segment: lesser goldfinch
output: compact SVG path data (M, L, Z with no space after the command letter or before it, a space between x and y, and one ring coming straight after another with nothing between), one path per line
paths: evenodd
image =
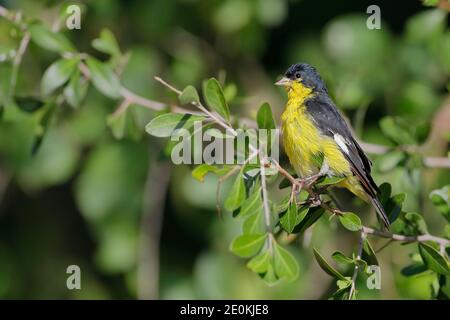
M372 203L385 226L389 229L389 220L382 205L377 196L379 190L371 175L371 163L354 137L348 125L329 96L326 86L316 69L310 65L303 63L293 64L285 73L284 77L274 84L286 87L288 95L287 105L281 117L282 123L282 132L284 149L294 169L301 178L316 179L321 176L344 177L336 186L346 188L354 194L367 202Z

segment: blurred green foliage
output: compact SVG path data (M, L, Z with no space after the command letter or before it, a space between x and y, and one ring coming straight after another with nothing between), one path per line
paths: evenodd
M82 9L81 30L67 30L65 8L73 2L19 0L4 3L8 9L22 11L26 23L31 25L31 41L17 70L14 61L24 33L20 26L0 16L0 298L135 298L147 278L138 277L142 251L151 250L151 244L142 241L143 230L150 227L142 223L152 195L148 193L148 178L164 155L160 143L142 134L146 124L159 113L134 104L117 115L119 84L146 98L172 103L170 93L152 79L157 74L181 88L189 84L201 89L203 80L212 77L232 85L225 88L225 101L215 99L218 113L229 103L231 114L255 117L259 106L266 101L270 101L276 123L284 104L284 97L271 83L293 62L304 61L316 66L325 79L338 106L345 110L359 136L368 141L393 147L389 153L373 157L376 182L388 181L392 186L385 199L395 208L396 201L405 202L398 223L408 224L407 228L424 228L424 222L412 213L423 212L429 233L450 235L443 222L448 218L448 200L449 170L425 169L418 153L403 149L404 145L418 147L426 154L447 156L450 129L443 119L449 118L450 33L447 14L444 10L423 7L419 2L406 5L381 3L382 30L367 30L365 10L371 1L361 2L356 8L349 2L322 5L313 1L264 0L90 1L79 3ZM159 298L258 298L273 299L328 298L332 292L346 287L344 282L336 283L321 271L313 256L329 261L332 254L344 273L351 271L348 259L357 242L356 236L339 227L338 219L320 218L310 233L288 246L300 270L295 281L269 287L246 267L246 261L231 254L228 246L241 232L241 226L225 211L221 220L215 212L217 178L206 174L203 184L194 180L188 168L173 166L163 214L160 248ZM430 286L434 297L448 296L448 286L435 284L444 278L428 272L406 276L405 266L425 263L429 269L436 270L433 247L401 246L396 242L377 254L383 271L382 290L368 290L362 282L358 285L360 298L430 298ZM66 287L66 267L71 264L80 265L82 272L82 291L69 291ZM349 210L359 213L362 221L369 221L368 208L344 193L339 196L349 204ZM75 66L82 59L92 74L92 83L83 83ZM225 200L232 183L224 184L221 200ZM61 36L55 36L50 30L60 24ZM14 73L18 71L16 88L10 87ZM74 55L61 59L60 52L74 51ZM283 198L282 191L274 190L270 197ZM333 273L336 264L319 266ZM375 249L382 247L385 241L373 240ZM247 256L234 241L234 250ZM208 91L217 92L211 81ZM88 53L90 57L79 56L77 52ZM343 221L352 228L354 221ZM408 196L392 197L404 193Z

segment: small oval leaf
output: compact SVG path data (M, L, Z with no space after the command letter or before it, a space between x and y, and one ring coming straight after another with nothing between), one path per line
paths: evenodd
M313 248L313 252L317 262L322 269L323 270L328 274L333 277L346 281L346 278L338 271L329 265L328 263L322 256L315 248Z
M221 87L218 81L214 78L210 78L210 79L203 83L203 94L207 104L211 109L215 111L220 115L226 120L229 121L230 117L230 114L228 106Z
M290 282L295 280L299 274L299 266L297 262L291 253L282 247L278 244L275 244L274 249L274 262L275 272L278 277Z
M111 67L107 64L99 61L93 58L88 58L86 61L89 69L92 82L97 89L102 93L107 96L114 99L120 97L120 84L119 79Z
M339 219L342 225L347 229L351 231L357 231L361 229L362 228L362 224L360 218L356 215L355 214L350 212L343 213L345 214L339 216Z
M262 252L253 258L247 263L247 267L256 273L266 273L268 270L270 262L270 254L268 250Z
M419 243L419 252L423 260L425 265L431 270L439 274L446 275L450 275L450 268L448 263L446 259L435 249L429 245L424 243Z
M230 248L232 252L241 257L250 257L258 253L262 247L266 239L266 234L247 234L236 237L231 244Z
M54 90L66 83L70 77L77 67L78 59L59 59L48 67L44 74L42 78L41 85L41 91L43 96L47 96L51 94Z
M196 115L188 114L180 114L168 113L159 116L153 119L150 123L146 125L146 131L151 135L158 137L170 137L175 130L182 128L188 129L192 127L196 121L202 121L206 117Z
M69 52L74 51L74 47L66 37L62 33L58 32L53 32L45 26L38 24L34 24L29 27L30 32L32 41L42 48L60 53Z
M244 201L246 196L244 180L242 172L240 172L237 176L227 197L224 204L226 210L231 211L233 211L237 209L241 206Z
M187 104L195 102L199 102L199 96L197 91L196 88L190 85L186 87L179 96L179 100L181 104Z
M275 129L275 123L271 109L269 104L267 103L263 103L260 107L257 114L257 123L259 128L261 129L265 129L269 130L271 129Z
M335 251L334 253L333 251L332 257L337 263L344 264L353 264L354 262L354 260L346 256L340 251Z

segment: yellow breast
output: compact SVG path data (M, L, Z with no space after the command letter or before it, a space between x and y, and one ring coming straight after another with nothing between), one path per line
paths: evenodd
M317 173L320 169L322 162L326 161L331 170L330 174L335 175L351 175L350 167L348 162L333 139L322 134L316 127L306 109L304 103L307 98L311 97L312 93L311 89L305 87L300 84L296 84L288 91L288 102L286 108L281 117L282 125L283 144L287 155L292 165L300 177L306 177Z

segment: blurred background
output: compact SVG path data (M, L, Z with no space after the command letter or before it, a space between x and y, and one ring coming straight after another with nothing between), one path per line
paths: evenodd
M164 152L165 142L146 135L143 128L156 113L137 106L131 106L138 131L118 137L110 130L107 118L117 108L117 102L103 96L91 86L82 105L77 110L65 105L59 108L36 156L30 153L37 123L31 114L17 112L13 120L0 120L0 298L125 299L145 298L177 299L320 299L328 296L334 281L320 269L312 257L312 247L317 247L327 258L334 249L350 254L358 241L356 235L340 230L325 217L315 226L310 243L305 247L302 241L293 242L293 251L300 264L300 276L296 282L269 287L245 266L246 261L229 252L230 243L241 227L225 211L221 220L215 211L217 179L208 176L203 183L193 180L189 166L172 166ZM81 30L62 30L80 52L87 52L102 60L108 58L92 48L91 42L103 28L110 28L129 61L122 67L121 84L139 94L155 101L174 102L173 96L152 78L157 74L181 89L190 83L200 88L202 79L214 76L234 84L235 96L231 104L232 112L253 118L261 102L269 101L278 121L285 102L285 93L272 85L291 63L307 62L315 66L323 76L336 103L348 117L359 137L368 142L389 146L391 142L380 133L379 120L387 115L402 117L411 126L430 125L431 133L420 142L420 151L428 155L447 156L450 133L449 75L450 71L450 34L447 11L428 7L419 1L358 1L262 0L166 0L135 1L103 0L80 2L15 0L0 2L5 8L22 11L27 18L43 20L49 27L61 17L61 4L79 4L82 9ZM373 156L375 181L392 183L394 193L407 192L407 209L423 212L432 233L442 233L441 218L429 204L428 195L431 190L450 183L449 169L419 169L393 164L381 156ZM381 252L382 287L380 291L361 288L360 297L370 299L428 299L433 278L426 275L408 278L400 274L414 248L394 243ZM37 92L43 72L57 56L31 43L24 57L18 77L17 93ZM11 33L9 25L0 17L0 54L15 48L20 40ZM366 8L374 3L381 8L381 30L368 30ZM66 268L73 264L81 267L81 290L68 290ZM3 60L0 64L0 103L5 96L5 84L11 71L11 63ZM375 248L381 247L386 241L374 239Z

